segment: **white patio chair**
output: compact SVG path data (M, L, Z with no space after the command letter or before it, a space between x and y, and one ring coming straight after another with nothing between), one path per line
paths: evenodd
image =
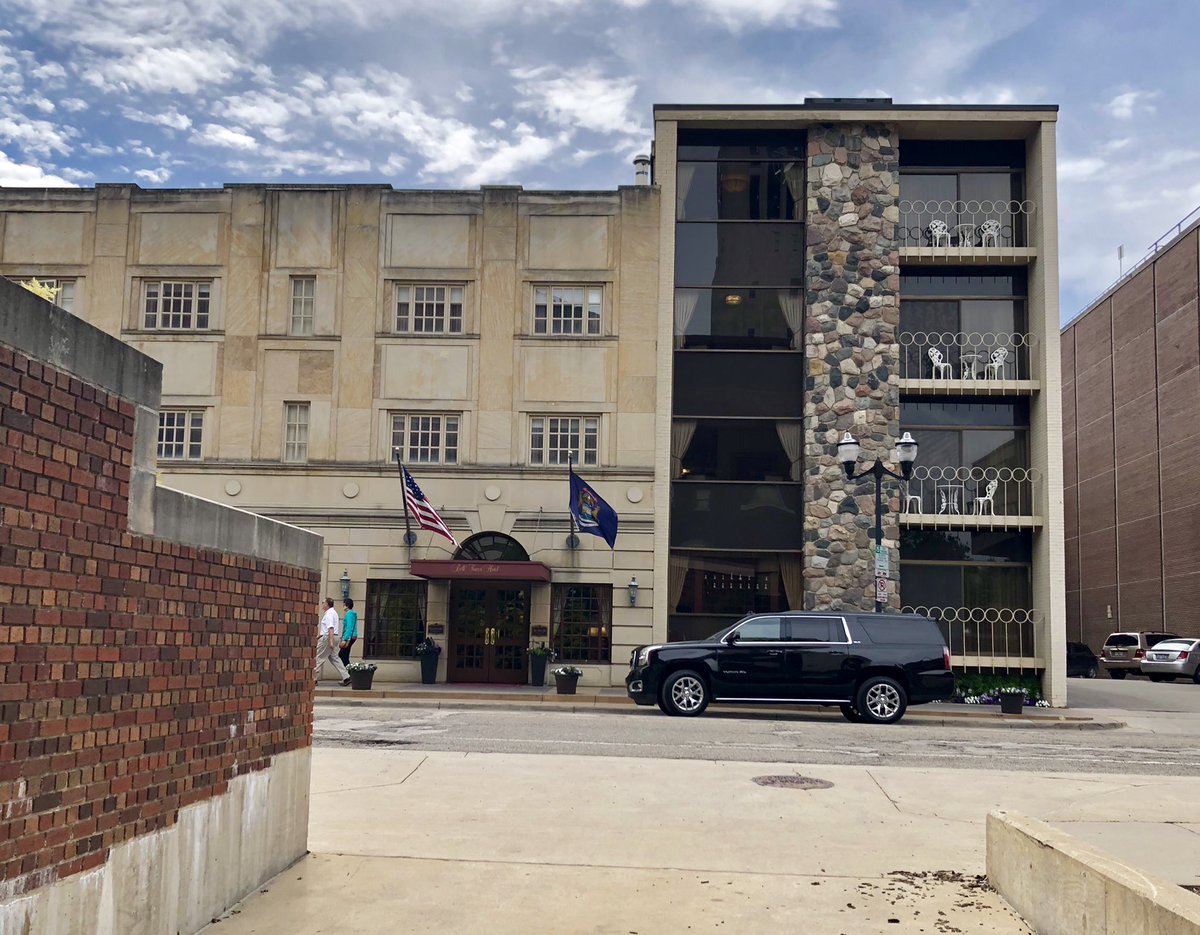
M986 503L988 513L994 516L994 503L993 499L998 487L998 479L993 479L987 485L984 495L976 497L974 503L974 513L977 515L982 515L984 506Z
M943 379L954 379L953 366L944 360L944 356L941 351L936 348L929 348L928 355L933 367L934 379L939 378L939 373Z
M923 513L923 498L920 491L916 493L912 492L911 485L906 484L905 488L904 505L904 512L920 514ZM912 509L911 506L915 501L916 509Z
M933 220L925 230L931 246L935 247L941 245L943 241L946 247L950 247L950 231L946 222L941 220Z
M982 222L978 230L981 247L988 246L989 238L993 247L999 247L998 239L1002 229L1001 224L998 220L993 219Z
M993 351L989 361L985 366L985 375L993 379L1004 379L1006 362L1009 354L1008 348L1000 347Z

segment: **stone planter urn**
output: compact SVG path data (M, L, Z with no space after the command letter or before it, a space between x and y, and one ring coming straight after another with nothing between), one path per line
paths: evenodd
M581 674L556 671L554 674L557 694L567 694L572 695L576 694L576 688Z
M440 654L435 652L428 652L420 655L421 677L422 684L435 684L437 676L438 664Z
M365 669L352 669L348 671L352 690L371 690L373 678L376 670L375 665Z
M537 687L544 687L547 664L547 656L542 654L529 654L530 684Z
M1000 704L1002 713L1019 715L1023 713L1026 697L1025 692L1007 692L1000 694Z

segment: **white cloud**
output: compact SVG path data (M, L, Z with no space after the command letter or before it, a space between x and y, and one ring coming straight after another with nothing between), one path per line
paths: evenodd
M534 111L559 126L580 128L601 132L643 133L642 129L631 108L638 84L630 77L613 79L602 77L593 65L572 69L559 69L549 65L537 68L513 70L512 75L518 80L517 89L524 99L517 104L518 109Z
M30 71L30 75L35 78L42 81L53 81L67 78L67 71L60 63L52 61L41 64L35 67Z
M60 99L59 105L69 112L76 112L86 110L89 106L87 102L77 97Z
M13 161L4 151L0 151L0 186L13 187L78 187L71 182L60 176L47 173L37 165L17 163Z
M247 151L259 149L259 143L255 138L237 128L232 128L212 123L208 123L201 128L194 131L188 141L201 145L224 147Z
M1064 157L1059 160L1058 167L1058 180L1065 183L1091 180L1095 178L1109 166L1105 159L1095 156L1075 158Z
M379 172L384 175L394 175L399 173L405 169L408 163L407 158L395 153L389 154L387 160L379 166Z
M838 24L837 16L838 0L671 0L672 5L686 9L694 9L703 16L734 32L750 28L762 28L770 26L800 27L805 26L831 28Z
M31 119L18 113L7 116L0 114L0 141L16 144L26 151L47 156L52 152L66 155L72 151L68 141L75 131L70 128L60 127L45 120Z
M1122 120L1132 119L1137 112L1151 114L1155 113L1156 109L1150 102L1159 96L1160 92L1156 91L1128 91L1117 95L1108 101L1105 107L1110 116Z
M468 84L461 83L455 93L455 97L460 101L464 103L471 103L474 99L474 94L473 90Z
M187 47L158 47L148 38L126 55L115 58L96 58L84 74L84 80L102 90L123 92L136 91L155 94L170 93L195 94L205 87L226 82L242 69L242 64L224 42L197 42Z
M171 176L170 170L165 167L160 167L155 169L145 169L137 170L133 173L135 177L151 184L160 186L166 183Z
M121 112L124 117L135 122L161 126L174 130L183 131L191 128L192 124L191 118L174 107L170 107L159 112L152 113L146 112L130 107L122 107Z

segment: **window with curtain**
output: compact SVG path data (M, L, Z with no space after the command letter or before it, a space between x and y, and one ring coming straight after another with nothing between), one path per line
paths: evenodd
M612 585L556 584L552 586L552 645L559 659L565 662L611 663L611 641Z
M367 596L365 616L360 621L365 658L381 658L406 659L415 657L415 645L425 637L427 586L425 581L372 579L367 581Z

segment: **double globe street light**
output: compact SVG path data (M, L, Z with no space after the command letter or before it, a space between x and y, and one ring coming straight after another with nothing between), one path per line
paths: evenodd
M901 470L899 474L887 468L880 458L873 465L865 470L855 473L855 468L861 452L861 446L848 430L837 444L837 456L844 469L847 480L855 480L871 475L875 482L875 523L874 534L876 546L876 578L887 579L886 554L883 549L882 538L882 516L883 512L881 486L885 475L905 482L910 479L918 450L918 444L909 431L896 443L897 459ZM881 594L885 587L881 588L877 579L875 613L883 613L884 605Z

